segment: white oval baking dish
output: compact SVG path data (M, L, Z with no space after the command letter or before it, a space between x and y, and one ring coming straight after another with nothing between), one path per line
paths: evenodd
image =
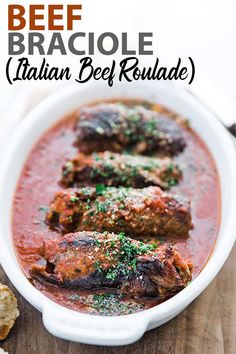
M51 96L29 113L22 123L18 126L13 136L2 161L0 177L0 261L6 273L14 285L27 301L42 312L44 325L53 335L69 340L92 344L107 345L123 345L131 343L139 339L145 331L161 325L174 317L193 301L210 283L223 265L234 243L236 232L236 157L234 144L229 134L213 115L190 94L182 88L172 84L148 83L119 83L111 87L98 82L90 84L71 86ZM44 132L64 115L83 104L96 100L106 99L115 97L121 97L140 98L165 105L189 119L193 127L206 142L216 162L220 177L222 200L222 217L220 230L214 250L209 260L203 270L191 284L174 297L159 305L139 313L125 316L107 317L84 314L70 310L55 303L34 288L25 276L17 260L12 239L11 224L12 202L17 182L25 161L32 147Z

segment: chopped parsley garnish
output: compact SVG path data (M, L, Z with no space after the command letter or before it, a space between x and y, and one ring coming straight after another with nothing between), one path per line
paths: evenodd
M104 252L108 262L112 259L116 263L109 267L110 268L103 269L99 263L99 271L101 271L105 274L106 278L111 280L115 280L118 275L128 276L130 272L136 270L137 266L137 256L148 252L154 250L157 246L157 244L150 244L152 243L146 244L140 241L137 245L133 241L126 237L124 233L119 233L118 238L119 244L116 250L117 243L111 239L100 241L99 247L103 244L108 243L108 249ZM98 263L95 262L95 269L98 270ZM114 250L111 249L114 248Z
M95 239L95 244L98 246L100 246L100 241L97 239Z
M172 178L168 180L168 185L171 187L176 185L177 184L177 180L174 178Z
M81 190L81 192L85 195L91 195L92 193L92 189L89 187L83 187Z
M70 199L71 202L74 203L79 201L79 198L75 196L71 196Z
M95 153L92 154L95 160L96 161L100 161L101 159L101 157Z
M149 121L145 124L144 128L145 132L145 133L154 135L158 135L159 133L158 129L157 128L157 120L155 119L153 119Z
M173 172L174 167L173 163L169 163L168 168L167 166L167 170L169 173Z
M100 266L100 261L98 260L96 260L94 264L94 267L97 271L102 272L102 270Z
M104 194L103 193L106 189L105 185L103 184L97 184L96 187L96 193L100 195L100 194Z
M75 293L68 296L68 300L74 303L80 303L84 305L90 309L90 313L98 314L107 316L114 315L121 315L130 314L139 311L145 307L144 303L137 302L130 300L125 300L120 296L116 294L103 293L86 296Z

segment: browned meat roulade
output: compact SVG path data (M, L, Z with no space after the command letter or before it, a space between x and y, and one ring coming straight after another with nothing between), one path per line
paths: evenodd
M106 187L97 184L96 188L92 187L80 188L61 191L57 193L49 208L46 218L47 223L55 227L60 227L64 232L85 231L109 231L117 233L121 232L125 232L130 235L136 237L148 235L153 236L187 237L189 231L192 227L190 208L189 203L184 200L178 199L164 192L158 187L148 187L143 189L139 189L120 187Z
M30 272L31 276L34 278L56 284L60 287L71 289L92 290L104 288L110 288L115 290L119 294L128 298L155 298L160 300L164 300L172 296L184 288L191 279L191 263L181 257L176 248L168 244L163 245L145 244L142 242L131 239L122 234L89 232L80 232L72 234L67 234L62 238L45 242L44 252L47 263L45 266L33 265Z
M84 155L83 153L79 153L76 157L70 160L63 166L62 177L61 181L64 186L69 187L75 187L87 183L97 184L102 183L108 186L123 186L128 187L141 188L152 185L159 186L164 189L168 189L172 186L176 185L181 178L182 174L179 168L169 157L161 158L156 158L115 153L107 151L106 152L94 153L91 155Z
M166 155L175 155L183 151L186 145L181 128L175 120L154 111L147 109L142 106L127 106L123 104L97 104L97 105L82 107L79 112L78 119L76 125L77 141L81 151L88 153L94 151L103 151L108 150L116 152L120 152L125 149L129 149L133 152L143 154L154 151Z

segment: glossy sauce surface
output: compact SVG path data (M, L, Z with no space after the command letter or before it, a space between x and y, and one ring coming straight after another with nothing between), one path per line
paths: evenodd
M42 250L43 240L57 238L62 236L55 231L50 230L44 221L47 208L52 199L55 192L61 189L58 183L60 179L62 166L69 159L75 156L78 150L73 144L75 140L74 122L76 114L71 114L49 130L35 145L26 162L17 187L13 209L13 221L12 225L14 242L19 261L27 276L30 266L34 263L43 263ZM183 172L183 180L176 186L171 189L171 193L181 195L191 200L191 209L194 226L188 239L168 240L176 244L181 255L186 258L190 258L193 264L193 279L199 273L206 263L212 251L217 236L220 220L220 190L218 176L214 162L205 144L197 134L188 128L183 128L183 133L187 143L185 151L173 159L180 165ZM98 314L124 314L138 311L157 304L156 300L143 300L138 302L121 300L109 291L103 296L104 291L92 292L75 291L63 289L30 279L36 288L60 304L77 310ZM161 106L153 105L151 109L162 110Z

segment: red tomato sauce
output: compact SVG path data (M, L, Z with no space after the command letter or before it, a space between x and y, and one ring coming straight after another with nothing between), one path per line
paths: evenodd
M32 264L43 262L42 251L43 241L62 236L55 231L50 230L44 221L46 209L52 200L55 192L61 189L58 183L61 175L61 168L67 160L75 156L78 150L74 145L75 137L74 125L75 119L75 112L61 121L42 136L32 150L26 162L20 177L15 195L13 210L13 219L12 226L14 243L19 262L26 275L36 288L58 303L73 309L98 314L123 314L135 312L157 304L155 300L131 301L121 301L116 299L114 295L108 293L108 300L105 305L101 305L94 297L94 292L75 291L64 289L30 279L29 270ZM190 258L193 264L193 279L197 276L206 263L213 249L217 237L220 221L221 208L219 178L214 161L205 143L192 129L182 129L187 143L185 151L173 159L180 164L183 174L183 180L176 186L171 189L171 194L179 194L191 200L191 210L194 227L187 239L171 240L178 248L181 255L186 258ZM153 105L159 110L159 106Z

